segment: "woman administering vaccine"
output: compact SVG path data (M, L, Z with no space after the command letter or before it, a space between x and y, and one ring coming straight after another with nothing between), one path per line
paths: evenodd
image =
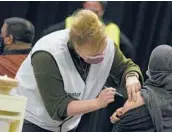
M98 17L92 12L88 10L79 10L74 16L74 21L72 26L70 29L58 31L50 34L42 38L37 42L32 51L21 66L16 77L20 84L17 90L17 94L26 96L28 98L28 102L23 130L23 132L31 131L38 132L73 132L77 127L83 114L87 113L106 107L109 103L114 102L115 88L109 88L103 89L106 81L109 75L119 82L125 82L126 88L129 99L136 100L135 94L140 88L140 83L139 79L142 80L142 76L139 67L132 62L132 61L125 58L119 48L114 45L113 41L108 38L105 33L104 26L99 21Z

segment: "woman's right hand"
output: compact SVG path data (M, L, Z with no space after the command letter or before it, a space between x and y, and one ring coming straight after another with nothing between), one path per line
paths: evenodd
M100 108L104 108L110 103L114 102L116 100L114 98L116 89L112 88L107 88L103 90L102 90L97 98L97 101L100 107Z

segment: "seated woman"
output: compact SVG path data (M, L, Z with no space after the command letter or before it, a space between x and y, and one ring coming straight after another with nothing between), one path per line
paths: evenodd
M115 112L110 118L114 125L112 132L172 132L172 47L171 47L167 45L162 45L155 48L152 53L149 62L149 64L147 72L148 78L140 92L137 92L137 95L138 101L134 102L131 102L127 100L123 107L122 107L115 111Z

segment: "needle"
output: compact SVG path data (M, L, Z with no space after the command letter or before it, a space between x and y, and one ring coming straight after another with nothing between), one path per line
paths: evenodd
M117 95L124 98L125 97L121 94L117 92L115 92L115 95ZM103 87L108 88L106 86Z

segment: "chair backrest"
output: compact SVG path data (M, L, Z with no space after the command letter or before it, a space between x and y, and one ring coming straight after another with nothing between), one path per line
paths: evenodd
M17 86L17 82L15 79L11 79L7 77L4 77L0 76L0 131L5 132L22 132L22 130L24 119L25 112L27 99L25 98L27 97L19 96L15 96L9 95L10 92L12 88Z

